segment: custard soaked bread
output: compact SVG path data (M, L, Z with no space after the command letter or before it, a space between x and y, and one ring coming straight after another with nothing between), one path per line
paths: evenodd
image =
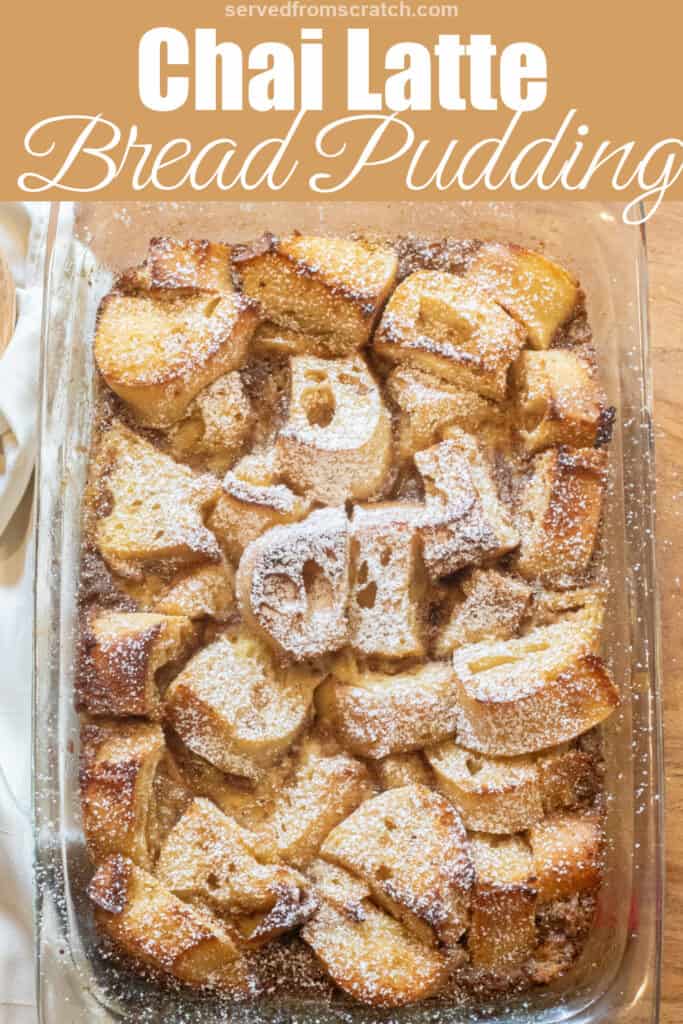
M82 527L85 547L77 692L82 719L80 787L86 846L96 870L89 889L98 929L135 970L240 998L307 999L307 984L340 998L388 1009L430 999L436 1015L467 993L478 999L548 983L570 969L588 935L604 864L602 724L620 699L601 640L607 593L600 544L611 416L592 345L580 341L584 297L573 275L545 256L513 246L311 237L297 233L248 245L155 238L144 263L121 276L101 307L94 345L101 387Z

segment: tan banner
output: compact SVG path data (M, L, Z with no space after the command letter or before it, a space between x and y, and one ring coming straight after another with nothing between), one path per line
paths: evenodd
M4 136L0 189L2 198L176 199L323 199L601 198L629 202L647 197L653 209L663 197L683 197L683 143L680 137L680 18L677 5L657 0L639 12L621 3L580 0L564 5L527 0L464 0L460 3L254 3L189 5L179 0L148 0L109 7L84 0L62 4L14 4L4 18L1 68Z

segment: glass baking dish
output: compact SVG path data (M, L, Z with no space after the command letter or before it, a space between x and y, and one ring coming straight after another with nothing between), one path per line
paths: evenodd
M243 1024L368 1024L381 1021L416 1024L453 1024L480 1019L531 1024L627 1024L658 1020L663 880L662 833L662 754L659 698L658 613L654 556L654 463L647 307L647 271L644 232L622 224L619 208L591 203L241 203L55 204L50 221L50 254L43 329L41 433L36 588L34 711L35 906L39 1017L46 1024L125 1020L151 1022L239 1022ZM440 237L500 239L543 248L575 271L585 288L604 383L616 411L604 548L612 582L605 649L623 693L622 705L604 729L608 770L608 855L596 926L580 961L560 983L496 1005L420 1006L391 1011L321 1005L301 995L276 1003L265 998L236 1006L182 992L163 990L126 974L98 954L85 891L90 869L81 832L78 791L78 730L73 698L76 593L79 559L79 511L86 470L93 390L92 338L97 307L115 272L144 258L149 237L160 234L238 241L296 228L312 233L344 233L355 230Z

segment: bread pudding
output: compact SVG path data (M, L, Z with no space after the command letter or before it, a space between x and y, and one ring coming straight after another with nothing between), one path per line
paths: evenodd
M499 243L421 243L415 239L305 237L297 233L244 245L154 238L145 263L120 275L100 306L94 343L99 395L84 505L77 702L81 717L81 798L85 839L94 870L88 890L104 953L159 982L221 992L230 1001L310 989L333 1001L387 1007L522 991L557 980L579 958L595 914L604 858L604 792L600 726L619 704L619 691L600 652L607 586L600 551L611 417L585 318L584 294L572 274L542 254Z

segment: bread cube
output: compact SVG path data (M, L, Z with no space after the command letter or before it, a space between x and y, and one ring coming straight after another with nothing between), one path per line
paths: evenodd
M535 457L532 474L526 484L521 497L520 525L521 543L515 567L527 579L538 579L547 584L567 586L586 570L593 554L601 518L608 459L606 449L552 449Z
M422 656L425 652L422 566L418 528L421 506L409 503L386 502L354 507L351 529L351 580L349 604L350 644L359 653L390 658Z
M298 868L306 868L317 855L321 845L333 828L346 818L360 803L374 792L370 777L363 763L340 751L326 751L314 737L308 737L302 744L293 779L275 796L273 812L259 831L259 837L270 859L280 860Z
M140 580L152 569L169 575L188 564L220 560L220 548L216 539L205 525L204 519L219 497L220 486L213 476L196 474L120 424L115 425L103 435L96 453L94 466L97 517L94 528L94 538L102 555L112 570L120 575Z
M393 362L407 363L434 374L459 387L499 401L506 397L508 370L524 345L524 332L520 325L483 291L456 275L434 271L417 271L406 278L396 289L387 304L373 340L374 351Z
M260 944L305 922L317 908L304 877L288 867L260 862L258 839L224 814L209 800L197 798L193 802L168 836L161 850L155 873L160 882L184 902L204 904L221 917L226 917L248 944Z
M447 742L426 750L426 757L434 773L438 790L456 806L467 829L498 834L522 832L543 817L543 806L537 768L533 758L528 755L514 758L494 758L475 753L454 742Z
M451 665L447 662L428 662L414 668L393 674L365 671L351 684L340 681L333 674L316 692L316 707L321 718L330 725L346 748L360 756L376 759L420 749L454 735L458 718L457 693Z
M560 812L541 821L531 829L529 835L540 902L569 898L578 893L593 890L599 885L602 871L602 849L603 835L599 817L592 812Z
M471 261L465 280L473 286L486 292L524 327L530 346L535 349L548 349L558 329L570 319L582 297L578 283L571 274L554 262L539 253L514 245L491 243L482 246Z
M83 825L88 852L96 864L115 852L131 858L140 867L151 870L152 862L148 841L149 818L154 813L154 778L165 749L163 731L159 725L131 720L114 723L110 721L94 724L84 724L81 728L80 790Z
M265 637L274 648L298 660L332 652L344 645L348 636L346 609L349 587L349 552L348 523L343 508L316 510L300 523L274 527L248 545L239 564L236 582L239 606L246 623Z
M258 302L265 318L279 327L302 333L310 338L310 351L328 356L342 356L352 353L367 342L380 310L394 283L397 267L396 255L389 249L346 239L295 235L280 239L266 235L260 244L234 252L234 264L245 294Z
M361 355L344 359L326 360L310 356L299 356L291 358L291 393L288 418L277 438L278 463L285 480L298 491L328 505L340 504L349 499L367 499L379 493L390 468L392 443L391 418L383 402L379 387Z
M375 762L373 767L383 790L415 784L430 786L432 782L430 770L423 757L418 753L391 754Z
M518 431L525 450L531 454L552 446L564 445L577 448L592 447L601 439L610 418L606 397L599 383L594 363L574 350L554 349L547 351L523 351L514 367L513 375Z
M476 877L471 921L467 940L473 966L477 968L492 969L498 972L513 970L529 959L537 943L535 918L537 899L534 877L534 864L529 849L522 839L512 837L504 839L481 834L471 837L471 851Z
M299 521L310 512L312 504L310 498L298 495L281 481L274 448L245 455L225 476L220 496L208 521L211 528L224 546L230 557L238 561L247 545L273 526Z
M255 414L239 373L234 371L221 377L199 392L188 408L184 417L170 428L168 435L171 453L178 459L191 461L204 459L212 472L223 473L233 464L251 434L255 420Z
M619 702L618 691L603 662L593 652L596 641L595 619L588 613L580 612L567 615L557 623L533 629L521 638L468 645L455 651L453 661L459 705L458 740L467 748L494 756L514 756L554 746L580 735L608 717Z
M595 760L591 754L584 750L562 747L542 755L538 759L538 770L544 810L547 815L562 809L572 808L593 798L600 785Z
M218 378L245 363L248 344L258 319L256 310L243 296L236 294L199 294L183 296L144 292L129 294L114 290L107 294L100 305L94 346L95 362L106 383L128 406L142 425L165 429L180 420L197 394Z
M143 716L158 720L161 714L162 674L173 670L191 650L196 636L191 620L185 616L109 611L104 611L94 615L89 622L84 635L83 661L79 675L78 706L93 715L120 716Z
M153 602L153 611L171 615L184 615L192 619L213 618L221 622L226 619L236 610L234 579L234 570L226 561L216 564L210 564L191 569L176 576L157 594Z
M446 440L415 455L415 463L424 482L426 507L420 528L424 560L431 576L435 578L451 574L469 565L482 563L499 557L515 548L520 541L508 512L499 499L486 457L475 439L461 431L456 431Z
M224 772L257 779L289 748L302 731L310 713L313 693L318 677L305 667L281 669L277 666L267 645L241 627L221 635L193 657L168 689L165 701L165 718L189 748Z
M431 446L441 439L442 429L453 424L478 435L486 428L501 427L503 420L499 405L473 391L450 384L429 373L409 365L400 365L393 370L387 380L387 392L399 409L398 430L398 452L402 461L410 462L415 453Z
M152 875L135 865L129 859L116 854L100 865L89 886L88 893L95 906L94 916L98 928L133 960L157 972L192 986L233 990L244 993L246 986L244 962L235 943L221 924L207 909L188 905L180 901Z
M512 638L518 630L531 600L531 589L522 581L492 569L488 570L474 570L462 584L463 599L456 601L449 618L439 632L435 646L435 653L440 657L445 657L461 646L486 640L504 640Z
M467 926L473 885L473 867L469 856L467 837L458 813L447 800L420 784L386 791L366 801L352 814L332 831L320 849L323 858L355 874L368 884L375 899L424 941L433 941L435 936L447 946L455 945Z
M149 290L178 293L206 292L227 293L234 291L231 272L231 250L229 246L204 240L180 240L170 237L156 237L151 239L145 264L136 271L132 283Z
M449 972L449 961L440 952L421 942L397 921L371 901L369 889L355 877L339 868L319 860L313 867L311 873L321 901L319 910L303 929L302 936L316 954L335 983L347 994L365 1004L378 1007L396 1007L412 1003L436 994L446 982Z

